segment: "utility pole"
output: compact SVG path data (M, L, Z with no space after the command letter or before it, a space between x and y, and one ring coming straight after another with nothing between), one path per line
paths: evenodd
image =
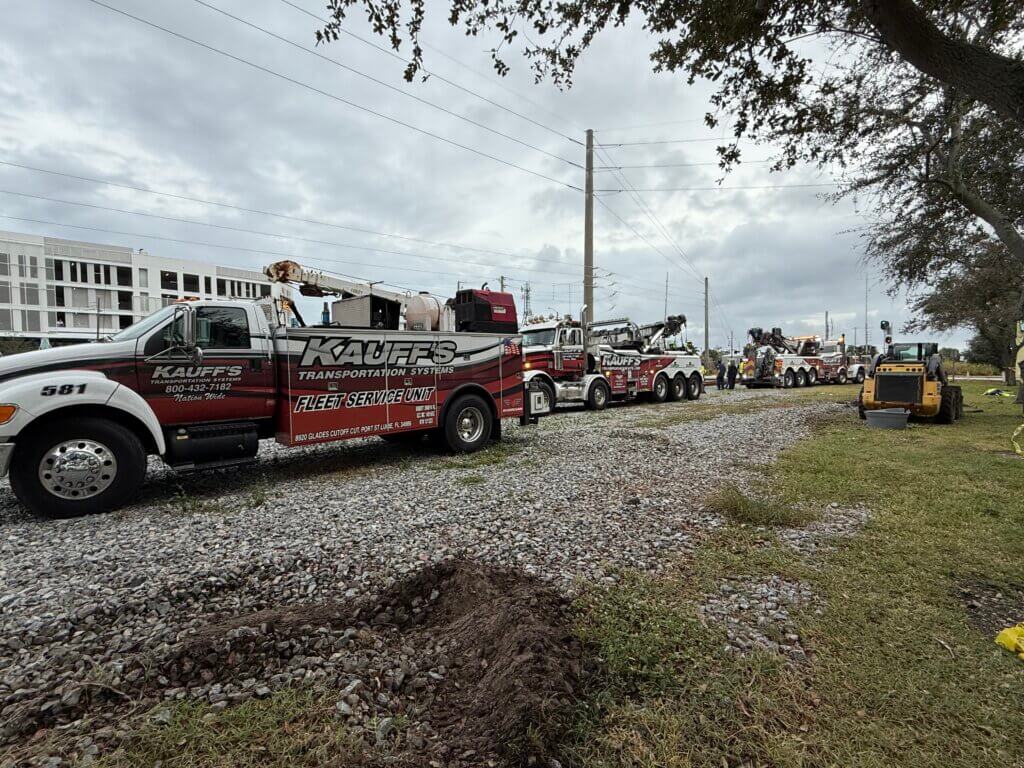
M500 292L505 292L505 276L500 274L499 279Z
M667 311L668 300L669 278L669 274L667 271L666 276L665 287L664 306L664 310L663 319L667 319L668 316Z
M589 128L586 132L586 159L584 257L584 295L583 299L587 309L588 316L591 322L595 317L594 298L593 294L594 282L593 243L593 202L594 192L593 169L593 130Z
M704 349L705 365L706 369L710 370L710 364L711 360L710 356L709 339L709 279L705 276L704 309Z
M524 318L530 317L531 313L531 288L529 282L524 282L521 289Z
M829 327L829 313L827 309L825 312L825 333L824 340L828 340L830 338Z
M864 345L866 349L869 343L868 316L868 276L865 272L865 297L864 320Z

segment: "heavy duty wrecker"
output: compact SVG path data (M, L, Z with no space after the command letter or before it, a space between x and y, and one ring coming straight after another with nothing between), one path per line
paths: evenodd
M525 380L540 389L551 410L557 404L583 404L592 410L601 410L613 399L625 400L646 396L656 402L699 398L703 390L703 380L698 356L665 347L666 338L678 333L685 323L684 316L670 316L665 321L639 326L624 318L588 323L565 318L530 323L521 329L525 354Z
M752 341L748 348L748 355L741 368L742 382L748 388L812 386L819 383L833 383L844 384L850 381L863 382L867 368L865 362L848 353L844 337L823 341L817 336L783 336L781 328L773 328L768 331L758 328L752 328L747 332Z
M453 301L442 302L431 296L398 294L308 271L290 261L266 268L272 282L296 284L304 295L338 297L323 325L294 327L288 321L295 309L277 295L270 301L191 301L172 304L102 342L48 349L0 358L0 471L9 475L14 492L29 509L49 517L70 517L113 509L129 500L143 483L148 455L158 455L173 469L190 469L228 466L253 460L263 437L291 447L373 435L396 441L415 441L427 435L456 452L476 451L500 434L503 418L531 419L543 411L544 395L524 388L522 348L512 296L499 292L461 290Z

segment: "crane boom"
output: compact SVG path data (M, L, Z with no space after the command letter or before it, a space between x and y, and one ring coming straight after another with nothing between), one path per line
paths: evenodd
M411 297L409 293L401 293L383 289L371 283L349 280L328 275L316 270L308 269L293 261L285 260L268 265L264 271L268 278L275 283L283 283L295 285L301 295L314 297L335 296L342 298L357 297L371 295L399 303L404 309Z

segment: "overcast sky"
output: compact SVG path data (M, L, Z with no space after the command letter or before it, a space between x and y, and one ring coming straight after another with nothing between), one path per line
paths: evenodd
M433 78L410 85L402 79L403 63L349 36L316 52L381 80L397 92L191 1L103 0L110 5L281 74L271 75L84 0L43 0L9 5L0 45L0 160L335 225L307 223L0 165L0 214L58 224L0 218L1 229L145 248L154 254L255 268L288 255L310 266L450 297L458 283L496 285L503 274L522 306L521 287L529 282L534 312L574 312L582 300L583 194L583 147L584 129L593 128L603 148L597 166L713 163L716 135L702 124L710 88L671 74L653 74L648 57L653 42L637 25L607 32L582 59L571 91L533 83L526 60L511 54L512 73L500 79L490 67L487 40L467 39L444 24L447 3L433 3L425 39L426 68L463 89ZM823 332L826 309L837 320L836 329L863 338L865 274L859 230L867 221L850 202L833 205L821 197L829 188L715 189L721 173L712 165L621 170L635 189L713 187L679 192L603 192L595 209L596 316L652 321L663 315L667 274L670 312L689 316L688 337L703 340L702 276L708 275L715 300L710 325L712 346L727 345L730 329L739 341L750 326L782 326L788 334ZM203 0L273 33L311 48L318 21L278 0ZM723 180L722 187L817 184L831 181L809 167L772 175L763 163L749 163ZM906 321L906 307L884 295L884 278L870 270L868 324L875 342L879 320ZM233 228L227 229L17 196L10 191ZM620 190L624 184L609 171L597 173L597 189ZM447 142L338 101L343 99L438 136ZM745 146L748 160L771 158L771 147ZM543 178L448 143L454 142L553 179ZM322 16L322 1L294 0L295 5ZM618 143L694 139L685 143L611 147ZM411 95L504 134L508 139L415 99ZM348 29L370 40L372 33L355 18ZM943 338L962 345L965 333Z

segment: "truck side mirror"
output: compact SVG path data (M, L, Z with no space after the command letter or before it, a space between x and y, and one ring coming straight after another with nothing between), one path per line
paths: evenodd
M192 362L197 365L201 363L203 358L203 350L198 346L197 339L197 326L195 309L190 305L184 304L180 305L180 315L182 322L182 336L181 345L182 349L189 357Z

